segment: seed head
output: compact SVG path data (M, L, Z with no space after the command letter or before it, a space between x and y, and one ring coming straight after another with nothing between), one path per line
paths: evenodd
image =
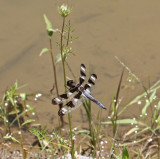
M58 11L61 16L65 18L66 17L71 13L72 9L69 7L67 7L69 6L64 4L62 5L59 7L58 6Z

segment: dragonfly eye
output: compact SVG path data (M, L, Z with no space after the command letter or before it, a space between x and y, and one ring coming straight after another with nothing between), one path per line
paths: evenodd
M69 80L68 82L67 80L67 86L72 86L73 82L73 80Z
M67 86L68 86L72 88L73 88L77 85L76 84L73 80L69 80L68 82L67 80Z

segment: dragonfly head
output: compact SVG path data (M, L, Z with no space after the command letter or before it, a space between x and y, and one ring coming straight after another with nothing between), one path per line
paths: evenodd
M72 80L68 80L67 82L67 86L71 87L69 88L74 88L76 85L76 83Z

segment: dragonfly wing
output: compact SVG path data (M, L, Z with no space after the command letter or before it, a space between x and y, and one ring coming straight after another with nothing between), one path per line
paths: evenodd
M53 105L57 105L62 104L67 102L65 101L72 99L74 96L74 94L70 92L66 92L68 93L62 94L58 97L52 99L52 103Z
M80 69L80 74L79 83L80 85L84 82L86 77L86 73L84 72L86 72L86 68L84 64L81 64Z
M85 91L83 91L83 95L84 95L89 99L95 103L99 106L104 109L106 109L106 107L92 96L88 93Z
M69 102L65 105L69 106L66 108L64 108L64 107L60 109L58 114L61 116L69 113L80 107L82 105L82 101L77 99L75 99ZM70 103L71 106L72 104L72 107L68 105L67 104ZM73 105L74 105L75 106L73 106Z

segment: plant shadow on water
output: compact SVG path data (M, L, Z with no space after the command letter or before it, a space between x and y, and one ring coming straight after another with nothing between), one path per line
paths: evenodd
M92 110L91 101L88 99L82 102L86 114L88 125L88 129L80 129L78 125L73 128L73 119L71 116L73 112L67 114L68 120L68 124L65 123L63 116L60 117L60 122L59 127L55 128L54 126L50 128L45 127L31 123L37 120L30 117L29 112L35 114L34 108L27 104L27 94L23 93L16 93L19 88L17 82L7 91L5 93L1 101L0 108L0 115L1 123L0 132L3 145L0 151L4 159L7 158L7 154L10 158L18 156L24 159L27 158L62 158L62 156L71 156L65 158L80 158L79 154L87 157L86 158L92 157L93 158L115 158L119 159L127 158L125 159L134 158L160 158L160 140L159 136L160 132L160 108L159 95L160 81L157 81L153 86L145 87L137 76L121 61L116 56L116 58L123 68L118 85L117 91L111 101L111 106L107 108L108 113L109 115L102 119L102 109L95 115L92 114ZM66 62L69 55L75 53L71 49L70 45L76 37L71 36L75 29L72 29L70 19L66 24L66 18L68 17L72 10L68 5L63 5L58 8L59 13L62 18L62 25L61 29L53 29L51 23L45 14L44 16L49 40L49 49L45 48L41 51L40 56L46 52L50 52L53 69L54 79L53 89L52 87L51 92L55 91L58 98L66 97L66 106L73 106L73 104L67 105L68 99L66 94L60 95L59 94L56 70L56 65L61 62L62 62L64 84L64 93L68 92L67 86L66 65L73 77L75 81L76 79L69 64ZM133 86L135 81L142 87L144 91L126 104L123 104L120 93L121 91L125 71L126 69L129 75L128 82L133 82ZM60 53L54 59L52 39L54 33L58 33L60 36L60 42L57 42L56 45ZM133 117L129 114L127 119L122 115L132 107L140 107L140 113ZM7 151L7 147L11 141L20 145L21 151L15 151L13 152ZM31 143L26 144L25 137L31 135L37 138ZM123 135L118 135L124 125L126 125ZM82 89L80 91L78 86L73 87L78 93L83 93ZM59 111L63 109L63 104L59 101ZM19 137L17 137L14 132L18 130ZM126 88L129 88L129 85L125 85ZM84 71L80 74L84 76ZM95 73L92 77L96 78ZM93 81L89 82L94 85ZM122 100L126 100L124 96ZM70 87L69 91L73 90Z

